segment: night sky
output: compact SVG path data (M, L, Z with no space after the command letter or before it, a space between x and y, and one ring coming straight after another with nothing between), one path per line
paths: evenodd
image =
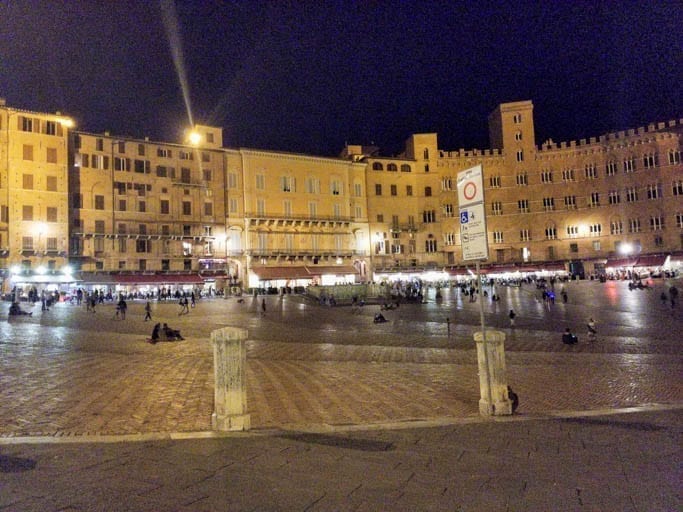
M173 52L187 80L187 95L194 122L224 126L224 145L334 156L347 144L377 144L385 155L398 153L411 132L438 132L441 150L488 148L487 114L502 102L530 99L534 102L537 144L550 137L557 142L683 117L683 1L471 1L467 2L391 1L177 1L62 1L0 0L0 94L11 107L73 115L81 130L178 142L190 119Z

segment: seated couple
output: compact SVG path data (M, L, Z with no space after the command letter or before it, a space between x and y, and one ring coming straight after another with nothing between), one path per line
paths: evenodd
M181 335L179 330L175 330L170 328L165 322L162 327L160 323L158 323L154 326L151 337L147 340L152 344L162 341L168 341L185 340Z

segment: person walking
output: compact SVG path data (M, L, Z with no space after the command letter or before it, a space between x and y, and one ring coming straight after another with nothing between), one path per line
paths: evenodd
M508 316L510 321L510 326L514 328L515 326L515 322L516 314L513 309L510 309L509 312Z
M596 324L593 318L591 317L588 321L587 326L588 330L588 334L587 337L589 341L595 341L597 335Z
M150 320L151 321L152 320L151 311L151 304L149 300L147 300L144 310L145 310L145 314L144 321Z
M262 299L261 308L261 315L264 316L266 315L266 303L265 298Z

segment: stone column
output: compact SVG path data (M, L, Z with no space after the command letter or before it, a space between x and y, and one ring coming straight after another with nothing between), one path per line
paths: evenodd
M505 333L501 331L491 330L485 330L486 341L482 332L475 332L474 337L477 347L477 352L481 398L479 402L480 415L512 415L512 404L508 396L504 347Z
M250 415L246 413L247 409L246 380L246 351L245 342L249 332L245 329L226 327L211 332L211 338L214 350L214 373L215 381L214 412L212 416L212 426L214 430L226 431L249 430L250 426Z

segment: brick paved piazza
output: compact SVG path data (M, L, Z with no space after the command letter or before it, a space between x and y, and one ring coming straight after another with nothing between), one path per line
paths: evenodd
M267 296L267 316L259 316L257 301L248 296L242 304L234 298L203 300L190 314L179 317L176 303L154 304L153 318L181 329L187 341L152 345L144 342L153 325L143 322L143 302L131 303L126 321L113 320L113 305L100 306L94 315L83 308L63 303L42 314L37 304L32 317L7 320L8 303L0 305L0 436L110 434L197 431L209 430L213 398L211 331L227 325L248 328L248 403L253 429L287 428L323 429L327 426L383 424L421 420L444 421L477 416L479 395L476 359L472 334L478 328L479 308L453 290L446 290L438 303L431 289L425 305L406 305L386 313L389 323L375 326L371 319L378 306L366 306L361 314L352 314L350 307L326 308L297 296ZM485 303L487 324L507 332L506 348L509 382L520 396L522 415L569 414L576 411L646 405L683 403L681 343L681 304L673 310L659 301L659 294L672 283L656 279L652 290L629 291L626 282L568 282L569 303L559 302L549 309L536 299L538 292L531 284L520 288L498 287L502 299L498 304ZM600 334L597 343L586 342L584 325L587 316L595 316ZM562 345L559 334L568 326L580 334L578 346ZM510 331L506 314L510 307L518 313L515 331ZM451 318L451 336L447 332L446 317Z

